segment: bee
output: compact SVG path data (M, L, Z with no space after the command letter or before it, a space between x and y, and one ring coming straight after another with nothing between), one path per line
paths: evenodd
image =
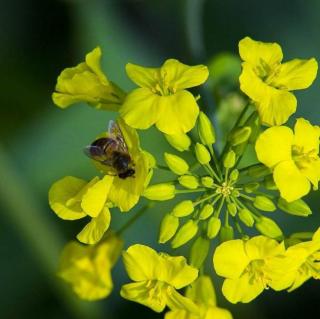
M97 139L84 149L85 154L92 159L102 164L106 169L108 175L118 176L119 178L124 179L131 176L135 174L134 164L128 151L128 147L127 146L120 128L114 121L110 121L109 124L107 137L102 137Z

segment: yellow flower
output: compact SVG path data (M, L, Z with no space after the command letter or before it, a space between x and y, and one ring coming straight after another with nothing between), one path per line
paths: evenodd
M255 148L259 161L268 167L273 169L273 176L275 183L284 199L291 202L300 198L307 194L310 190L311 183L317 190L320 177L319 138L320 132L318 127L312 125L305 119L299 118L295 124L294 133L290 128L283 126L269 128L258 137Z
M135 173L133 177L128 177L124 179L117 176L114 177L108 198L116 206L122 211L129 211L138 201L144 190L148 185L153 173L152 169L155 165L155 160L151 154L141 149L138 135L136 130L126 125L124 121L120 118L116 121L120 128L128 149L129 154L134 164ZM98 169L103 173L107 173L108 169L103 165L99 163L95 163ZM107 136L105 132L103 136ZM102 137L103 135L98 136Z
M109 228L111 217L109 209L107 206L108 195L113 181L113 177L106 175L101 180L97 177L93 178L89 183L81 179L70 176L65 177L53 184L49 191L49 204L53 211L61 218L67 220L75 220L83 218L87 216L91 217L91 220L77 236L78 240L87 244L95 244L100 240L105 232Z
M54 103L61 108L66 108L72 104L80 102L86 102L98 109L117 111L122 103L125 95L116 85L108 80L101 69L100 62L102 53L99 46L86 55L85 62L80 63L76 67L68 68L62 71L57 80L55 91L52 96Z
M247 303L253 300L269 286L270 280L270 275L267 270L267 261L272 257L284 253L285 249L284 244L263 236L256 236L247 241L239 240L232 240L222 243L215 251L213 259L214 267L218 275L226 278L223 284L222 291L224 295L230 302L235 303L240 302Z
M67 282L72 286L73 290L79 297L79 298L91 301L101 299L107 297L111 292L113 288L113 284L111 276L111 270L119 257L122 247L122 241L115 236L109 235L106 239L97 245L91 246L86 246L74 241L67 244L64 248L62 253L58 272L58 276Z
M201 276L189 287L187 289L186 293L186 297L190 299L194 304L193 309L189 306L187 310L183 305L178 305L175 307L165 315L165 319L232 319L232 315L228 310L221 308L217 307L216 300L215 292L210 277L206 276Z
M242 72L239 79L241 90L253 100L259 113L262 123L269 126L280 125L286 122L291 114L293 114L296 110L297 101L294 95L290 91L308 88L312 83L316 77L318 66L317 61L313 58L307 60L295 59L285 63L281 63L283 56L281 48L277 43L266 43L255 41L248 37L246 37L239 42L239 52L243 61L242 66Z
M200 85L205 82L208 76L208 69L205 65L190 66L183 64L177 60L173 59L169 59L159 68L148 68L128 63L126 69L127 73L131 80L140 87L133 90L126 98L120 110L120 114L127 124L135 128L146 129L155 124L158 129L162 132L171 135L180 134L190 131L194 126L199 112L199 108L195 98L190 92L185 89Z
M186 307L191 303L178 293L175 289L180 289L192 283L198 277L198 270L188 265L185 258L181 256L177 257L172 257L163 253L159 254L148 246L136 244L130 247L123 254L124 265L129 276L135 283L124 284L121 290L121 296L126 299L139 303L148 307L157 312L162 312L167 305L184 303Z

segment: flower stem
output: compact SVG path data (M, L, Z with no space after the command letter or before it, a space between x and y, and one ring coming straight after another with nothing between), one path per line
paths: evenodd
M200 188L196 189L192 190L194 189L178 190L176 190L175 193L178 194L194 193L199 192L203 192L207 190L204 188Z

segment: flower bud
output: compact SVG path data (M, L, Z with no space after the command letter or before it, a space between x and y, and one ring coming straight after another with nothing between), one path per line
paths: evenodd
M278 203L278 207L283 211L293 215L306 217L312 214L312 212L309 206L301 199L296 200L292 202L288 202L284 199L283 198L279 198Z
M223 242L231 240L234 238L234 232L233 227L229 225L224 225L226 226L222 226L220 232L220 238L219 236L220 242Z
M252 227L254 224L254 219L251 212L247 209L243 208L245 209L241 209L238 213L238 216L243 223L248 227Z
M183 175L178 178L179 184L185 187L186 188L190 189L194 189L198 188L199 185L198 178L192 175Z
M248 141L249 138L251 134L251 128L248 126L244 126L246 127L239 128L234 131L231 135L229 139L230 143L232 146L236 146Z
M210 120L205 113L201 112L200 113L198 119L198 133L202 144L206 145L210 145L214 144L216 139L215 135L215 131L213 126Z
M218 218L213 216L209 219L207 227L207 235L209 239L212 239L216 237L220 230L221 226L221 220Z
M271 238L278 239L282 238L282 232L278 225L271 219L266 217L260 217L260 218L255 224L256 229L263 235L267 236Z
M204 205L202 208L201 207L199 218L200 220L204 220L210 217L212 214L214 210L213 206L209 204Z
M183 175L188 172L189 168L189 166L185 160L178 156L174 155L175 154L164 153L164 158L166 163L172 172L173 172L178 175Z
M179 226L179 219L176 217L170 214L166 214L162 220L160 228L159 240L159 243L164 243L171 239L175 234Z
M230 168L234 167L234 166L236 162L236 155L234 151L230 150L226 155L223 161L223 164L225 168Z
M244 191L247 193L252 193L260 187L260 184L256 182L254 182L252 183L246 184L244 187Z
M167 183L158 183L160 184L155 184L148 187L144 190L143 195L146 198L150 200L156 200L161 201L168 200L174 198L175 194L175 187L173 184Z
M261 126L259 117L257 116L255 117L251 117L249 121L246 122L246 125L250 126L251 130L251 134L249 139L249 143L255 143L260 132L260 126Z
M257 208L263 211L271 212L276 210L276 206L275 205L272 201L272 200L265 196L259 196L261 195L257 196L256 197L253 202L253 205Z
M164 134L165 137L168 143L174 148L181 152L184 151L189 150L189 148L191 144L191 140L189 136L187 134L183 133L179 133L179 134L172 135Z
M237 207L235 203L228 203L227 205L227 209L230 214L230 215L235 216L237 212Z
M193 267L200 268L205 260L208 254L210 246L210 241L207 239L202 237L198 237L193 244L191 248L190 258L190 262Z
M198 231L198 227L197 223L193 220L188 220L178 231L173 239L171 243L172 248L177 248L183 245L189 241L195 236Z
M271 170L267 167L260 164L258 165L257 165L250 167L248 171L248 175L251 177L260 178L265 176L271 174Z
M184 217L190 215L194 210L193 202L190 200L184 200L177 204L173 209L171 213L175 216L178 217Z
M201 178L201 182L203 186L208 187L212 187L214 183L214 182L213 178L208 176L205 176Z
M207 164L210 162L211 158L210 154L206 147L202 144L198 143L196 143L195 150L196 157L199 163L203 165Z
M239 171L236 169L234 169L230 174L230 178L229 176L230 181L235 182L238 180L239 176Z

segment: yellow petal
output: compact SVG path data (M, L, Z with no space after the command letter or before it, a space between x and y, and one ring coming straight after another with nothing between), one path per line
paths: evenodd
M183 90L176 93L172 95L159 97L159 116L156 122L157 128L162 132L166 134L172 135L181 133L185 133L191 130L195 125L197 117L199 113L199 108L194 97L190 92Z
M285 161L278 164L275 168L273 175L275 183L280 191L281 197L285 199L289 202L296 200L304 196L309 193L310 189L310 183L306 177L302 174L293 161Z
M320 160L318 157L317 159L300 168L301 173L312 183L315 190L319 189L318 188L318 184L320 180Z
M157 68L143 67L135 64L129 63L126 66L126 72L129 78L136 84L141 87L150 88L154 88L158 82L159 80L159 68Z
M98 46L86 55L86 58L85 58L87 66L97 75L100 80L104 85L108 85L109 83L108 79L107 78L103 72L102 72L100 60L101 60L102 54L101 48Z
M293 139L293 133L291 129L284 126L274 127L270 128L265 131L258 137L255 147L256 153L259 161L265 165L271 168L283 161L290 160L292 156L291 151Z
M160 258L156 251L149 247L144 245L137 244L129 247L127 251L123 252L123 261L128 275L132 280L136 281L140 281L156 279L156 275L157 267L159 267L159 262Z
M207 311L206 315L205 315L204 319L232 319L232 314L227 310L222 308L216 307L210 307Z
M223 277L232 278L238 278L246 268L250 261L245 251L244 244L243 240L230 240L219 245L216 249L213 258L213 262L215 270L217 274Z
M166 85L177 90L194 87L203 84L207 79L209 75L208 69L205 65L201 65L191 66L184 64L175 59L167 59L163 65L160 70L162 78L163 78Z
M312 125L309 121L302 118L298 118L295 125L294 130L295 134L293 144L302 148L304 153L307 153L314 150L318 155L319 151L319 139L320 133L317 127Z
M172 287L168 286L166 290L167 296L167 306L171 309L183 309L189 313L193 313L197 314L199 311L199 307L190 299L182 295L178 292Z
M243 61L249 62L251 64L255 66L259 66L263 67L266 65L271 68L276 65L280 63L283 57L282 51L280 45L276 43L267 43L253 40L249 37L245 37L244 39L240 40L239 45L239 52L241 57Z
M288 62L281 64L279 71L275 77L272 82L272 86L282 89L289 90L288 91L308 88L313 82L317 75L318 65L317 61L313 58L307 60L297 59L292 60Z
M166 313L164 318L167 319L199 319L199 315L197 314L191 314L185 310L179 309L177 310L173 310ZM211 316L210 318L207 319L211 319Z
M215 306L216 304L216 296L212 281L210 277L202 275L189 287L188 288L186 292L186 296L198 304L204 304L208 306Z
M110 225L111 217L110 210L106 207L105 206L98 216L91 219L91 220L82 230L77 236L77 239L81 242L87 244L94 244L100 241L100 240L104 234L108 229Z
M87 182L81 179L71 176L67 176L62 179L58 181L53 184L49 191L49 204L52 209L60 218L68 220L74 220L82 218L87 215L83 211L80 204L81 198L77 197L78 193L86 186Z
M146 129L153 125L158 119L160 114L159 103L161 97L154 93L148 88L139 88L134 90L126 96L126 98L122 106L119 111L121 116L128 125L134 128Z
M103 179L97 182L87 190L82 199L81 204L82 208L86 214L92 217L97 217L100 213L106 203L107 197L113 181L113 176L105 175Z

